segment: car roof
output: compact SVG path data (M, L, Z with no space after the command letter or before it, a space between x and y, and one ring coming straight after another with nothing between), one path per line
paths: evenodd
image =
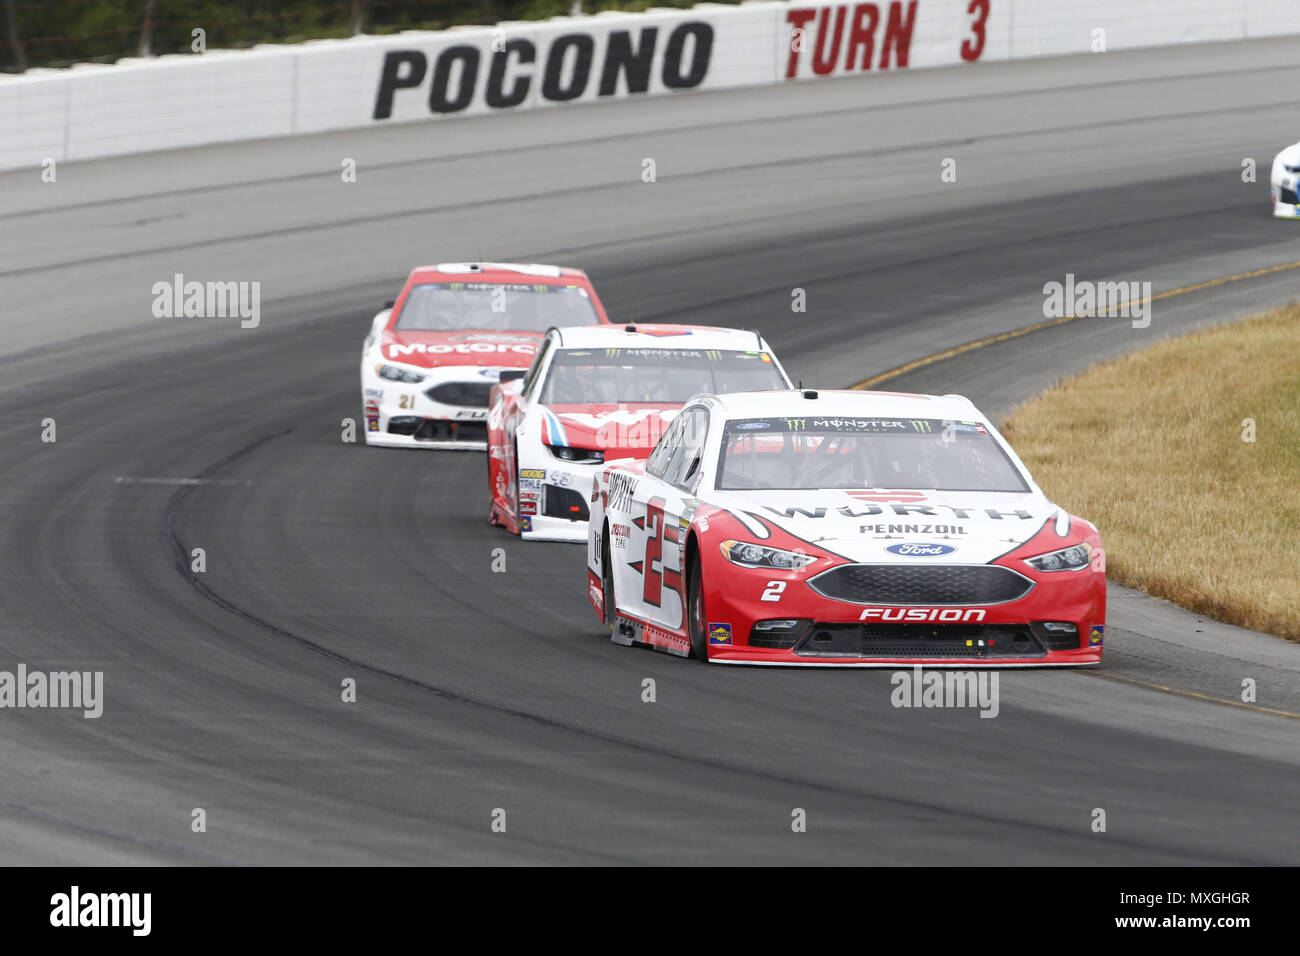
M940 396L923 394L869 390L790 389L740 393L709 396L727 419L795 417L803 418L866 417L889 417L988 422L987 418L965 397L953 394Z
M559 347L563 349L576 349L606 347L679 349L718 349L740 351L770 351L770 347L753 331L697 325L639 323L635 324L612 324L605 326L581 326L558 328L554 330L559 336Z
M466 262L462 263L442 263L417 267L412 271L409 281L417 283L434 282L444 279L463 280L471 277L487 281L510 282L540 281L547 284L576 279L586 282L587 277L581 269L542 264L499 263L495 262Z

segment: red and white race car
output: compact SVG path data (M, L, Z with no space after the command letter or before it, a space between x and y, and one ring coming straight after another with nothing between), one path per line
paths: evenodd
M554 266L494 263L455 263L417 268L409 276L399 296L375 316L363 347L360 369L366 440L370 445L485 450L489 392L503 374L520 373L529 366L547 329L559 325L606 323L608 319L592 285L582 270Z
M811 390L697 397L688 402L646 461L608 463L591 488L587 586L589 599L619 644L642 644L719 663L857 666L1025 666L1098 664L1102 659L1106 608L1104 556L1096 527L1049 502L991 423L963 397Z
M551 329L523 380L504 382L493 388L488 422L490 522L530 539L584 542L587 538L587 491L605 459L647 456L683 402L697 393L788 388L790 383L770 347L757 332L684 325L632 325Z

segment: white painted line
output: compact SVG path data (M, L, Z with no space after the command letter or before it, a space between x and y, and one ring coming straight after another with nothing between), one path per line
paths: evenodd
M239 486L251 486L252 482L247 480L187 478L118 476L115 480L118 484L173 485L216 485Z

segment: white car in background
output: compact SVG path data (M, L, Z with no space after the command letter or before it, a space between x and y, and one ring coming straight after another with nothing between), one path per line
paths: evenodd
M740 392L790 388L789 380L766 341L757 332L699 326L657 324L551 329L523 381L506 381L494 387L488 421L490 522L528 539L586 542L589 498L595 476L606 459L645 458L685 401L697 393Z
M1300 143L1296 143L1279 152L1273 162L1270 179L1273 214L1275 218L1295 219L1300 217Z
M550 265L495 263L447 263L413 269L398 297L375 316L363 347L360 371L366 442L370 445L475 450L486 448L486 424L490 389L505 376L522 375L531 363L547 329L554 326L608 322L588 277L581 270Z

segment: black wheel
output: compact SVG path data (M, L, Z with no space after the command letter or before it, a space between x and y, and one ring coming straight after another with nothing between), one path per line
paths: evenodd
M606 525L602 537L602 582L604 617L605 622L612 633L616 625L616 608L612 564L608 539L608 525Z
M520 512L520 479L517 449L517 444L514 450L514 468L515 474L513 502L513 509L516 525L516 534L521 537L523 529L523 517Z
M707 646L707 627L702 586L702 576L698 557L692 557L688 569L688 605L687 609L688 625L693 655L703 661L708 661Z
M487 483L489 494L489 512L488 519L491 526L495 527L501 525L496 516L495 497L495 487L492 480L492 461L490 447L485 456L487 464Z

